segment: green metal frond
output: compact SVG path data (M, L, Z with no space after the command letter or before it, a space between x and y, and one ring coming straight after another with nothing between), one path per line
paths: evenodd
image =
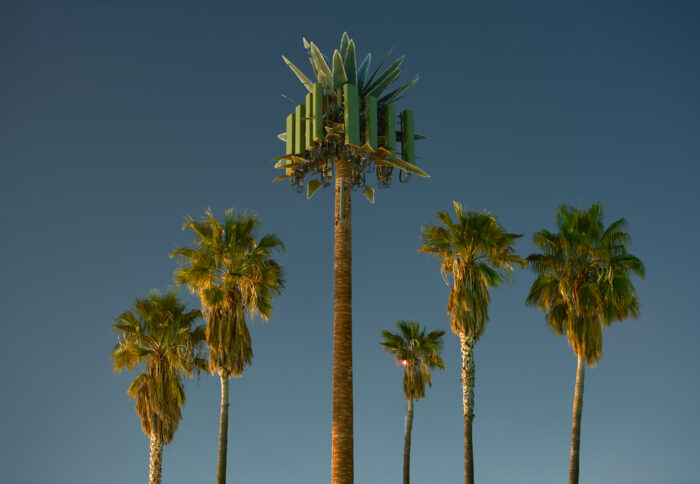
M284 61L290 68L295 74L302 83L307 89L310 93L312 90L312 83L303 73L300 69L299 69L290 61L284 56L282 56Z
M409 88L418 82L420 76L416 75L415 78L410 81L404 85L387 94L379 99L379 104L385 104L394 102L399 96Z
M347 32L344 32L341 38L340 51L343 60L345 59L347 50L350 42L349 36L348 36Z
M333 78L333 89L339 89L348 81L347 77L343 63L342 57L338 50L335 50L333 54L332 60Z
M347 82L354 85L358 85L357 72L355 49L354 41L350 40L347 50L344 56L343 55L345 72L347 77Z
M389 50L378 66L375 70L374 72L366 82L363 87L365 87L369 85L373 82L373 80L383 65L388 59L393 51L393 47L389 49Z
M307 195L306 197L308 201L322 185L322 183L318 180L314 179L310 181L309 181L307 185Z
M319 49L312 41L310 44L310 50L313 61L317 70L318 80L327 89L333 89L333 75L329 66Z
M370 203L374 204L374 190L373 188L369 186L365 186L365 187L362 193L367 199Z
M357 77L358 87L362 93L362 91L365 83L365 79L371 62L371 53L368 53L363 60L358 70Z

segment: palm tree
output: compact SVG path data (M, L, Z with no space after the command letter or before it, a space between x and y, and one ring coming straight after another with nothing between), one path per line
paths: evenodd
M397 324L399 330L396 334L386 330L382 331L383 341L379 343L403 366L403 384L404 396L408 403L405 432L403 467L403 484L410 484L410 459L411 435L414 412L414 402L425 396L425 384L431 385L431 369L437 368L444 369L445 367L440 355L443 346L442 337L445 331L434 331L427 334L425 328L421 329L418 322L399 320Z
M426 137L414 133L414 111L404 110L397 116L395 103L419 80L417 76L399 87L391 89L401 72L400 67L405 57L401 56L382 70L391 53L387 54L374 71L370 71L371 54L367 54L358 66L354 41L344 32L339 46L328 59L314 43L303 40L314 75L311 80L283 55L284 60L308 92L304 104L299 103L287 117L287 131L277 136L286 143L286 154L275 160L284 173L272 181L287 179L298 192L304 192L305 179L308 199L321 187L331 186L335 177L334 203L335 217L334 274L332 440L331 483L336 484L350 484L354 483L353 442L352 310L351 299L352 275L351 230L352 214L351 189L360 189L369 202L374 203L374 189L370 186L367 174L376 171L377 187L386 188L391 185L394 167L399 170L399 181L407 182L412 174L428 177L426 173L415 165L415 141ZM401 142L401 160L397 155L397 135Z
M475 371L473 355L473 347L482 335L488 322L489 286L497 287L506 275L512 273L514 264L523 264L521 258L514 253L513 243L520 235L505 232L495 217L485 212L467 212L459 202L453 202L457 218L453 220L447 212L435 212L440 225L427 224L423 226L421 238L422 246L418 251L437 256L441 262L440 268L445 282L450 274L453 278L447 308L452 330L460 338L462 361L461 379L462 383L464 419L464 449L465 483L474 484L474 472L472 435Z
M543 252L530 255L527 259L529 266L537 276L530 289L526 302L530 306L535 306L546 312L547 324L559 337L566 333L568 340L578 360L572 423L572 434L570 464L570 484L577 484L579 475L580 432L586 363L590 368L597 363L602 353L602 327L630 317L637 318L639 314L639 302L630 278L630 272L644 278L644 265L638 258L627 252L626 245L630 243L630 236L624 231L628 224L624 218L604 227L602 205L598 203L585 210L578 210L562 204L556 210L557 234L544 230L533 235L533 243Z
M200 297L202 309L206 323L206 341L209 348L209 372L218 373L221 381L221 399L217 483L225 484L226 474L229 392L229 378L240 377L245 367L251 363L253 355L251 339L245 318L246 314L250 317L259 316L266 322L272 311L273 296L281 294L284 284L283 269L272 257L274 252L283 250L284 246L277 236L270 234L257 238L257 229L260 223L255 217L244 213L236 214L233 209L226 210L223 225L214 216L210 208L199 222L188 216L182 230L190 229L195 233L194 248L182 247L171 252L170 257L177 257L180 266L175 273L174 279L177 285L187 285L192 292Z
M150 455L149 484L161 483L162 454L164 445L172 441L181 417L181 409L185 402L182 374L192 376L193 370L206 368L206 361L200 358L204 337L204 326L194 324L202 316L199 310L186 311L186 304L178 300L176 291L170 290L163 295L151 290L147 299L137 299L131 309L118 316L113 324L114 330L119 333L119 339L111 354L115 370L132 370L142 365L142 370L132 382L127 392L128 397L136 399L136 411L140 418L143 431L150 439Z

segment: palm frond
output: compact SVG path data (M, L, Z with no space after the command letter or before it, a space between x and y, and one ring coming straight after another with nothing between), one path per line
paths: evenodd
M198 310L186 311L186 305L178 299L176 291L170 290L163 294L152 290L146 299L137 299L130 310L122 314L115 320L113 327L119 334L119 339L111 355L115 370L143 368L127 389L127 395L136 399L136 410L141 419L142 428L148 436L158 438L167 443L172 440L181 416L180 409L185 402L185 395L181 375L190 376L201 368L197 362L203 352L204 330L202 325L194 326L201 314Z
M400 320L396 322L398 330L395 334L387 329L382 331L383 340L379 344L393 356L397 363L403 367L403 383L404 395L407 400L418 400L425 396L425 385L431 386L431 368L445 369L444 363L440 355L443 345L442 338L445 331L433 331L426 335L426 329L421 327L419 322Z
M533 235L533 242L542 252L529 255L526 262L537 276L530 289L526 304L537 307L546 313L548 326L559 336L565 334L575 353L585 359L589 366L594 366L602 354L602 327L630 317L635 318L639 315L639 301L629 276L631 272L644 277L644 266L638 258L627 252L626 245L630 243L630 236L623 231L628 225L625 219L618 220L606 228L603 223L604 209L598 202L587 209L579 210L562 204L556 209L555 217L559 232L553 233L543 230Z

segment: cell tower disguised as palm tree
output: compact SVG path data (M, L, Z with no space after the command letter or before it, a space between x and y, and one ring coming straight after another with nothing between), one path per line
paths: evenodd
M382 67L390 56L391 50L370 76L371 53L367 55L357 68L355 43L344 32L339 50L334 51L330 64L315 44L303 40L316 78L313 82L283 55L284 60L308 91L304 104L300 104L286 117L286 132L278 136L286 143L286 155L276 159L276 168L285 169L284 173L273 181L288 179L293 187L302 193L305 184L308 199L321 187L329 187L335 174L334 323L332 431L332 484L353 483L352 327L351 308L351 189L360 189L370 202L374 203L374 189L367 184L367 175L375 170L378 188L390 187L394 168L400 169L399 180L406 183L412 174L428 177L426 173L415 166L415 140L424 138L414 134L414 116L412 111L404 110L397 116L395 103L407 89L418 81L418 77L395 89L385 93L399 77L403 56L396 60L380 73ZM397 157L397 140L401 142L402 159Z

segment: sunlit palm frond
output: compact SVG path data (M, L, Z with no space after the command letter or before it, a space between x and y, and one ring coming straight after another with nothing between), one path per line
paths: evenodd
M142 429L149 437L160 439L166 444L172 440L181 416L180 409L185 401L184 387L181 374L190 376L201 368L204 338L204 326L196 324L201 316L200 310L186 311L186 305L177 298L177 293L172 290L162 294L152 290L146 299L137 299L130 310L115 318L113 327L120 337L111 354L115 370L142 368L127 390L129 396L136 399L136 411L141 419Z
M624 231L628 225L625 219L616 220L606 228L603 222L603 208L601 204L595 204L587 209L580 210L564 205L558 206L555 216L558 232L554 233L544 230L533 235L533 242L542 252L529 255L526 262L537 276L530 289L526 304L540 308L547 314L547 324L559 337L566 333L569 343L576 354L584 358L590 366L595 365L602 355L602 327L630 317L635 318L639 316L639 303L636 292L629 277L630 272L644 278L644 264L636 257L628 253L626 247L631 241L629 235Z
M446 282L452 277L452 283L448 300L447 312L450 316L452 328L455 333L470 335L477 340L482 335L488 321L488 306L490 302L489 287L496 287L513 272L515 265L523 265L524 261L514 252L513 244L520 235L505 232L495 217L485 212L468 212L459 202L454 202L456 220L446 212L435 212L440 225L427 224L423 226L421 237L422 245L418 251L437 257L441 263L441 271Z
M175 274L175 282L179 285L187 285L192 292L200 297L203 313L207 321L206 340L209 347L209 370L232 376L240 376L245 366L251 363L253 355L251 340L245 319L246 314L250 317L259 316L264 320L268 319L272 311L272 297L279 295L284 287L284 271L273 258L276 253L284 250L284 245L276 235L268 234L258 238L257 233L260 222L255 216L230 209L225 212L222 224L215 217L209 208L199 223L189 218L185 228L191 228L195 233L194 248L179 248L171 253L171 257L177 257L180 265Z

